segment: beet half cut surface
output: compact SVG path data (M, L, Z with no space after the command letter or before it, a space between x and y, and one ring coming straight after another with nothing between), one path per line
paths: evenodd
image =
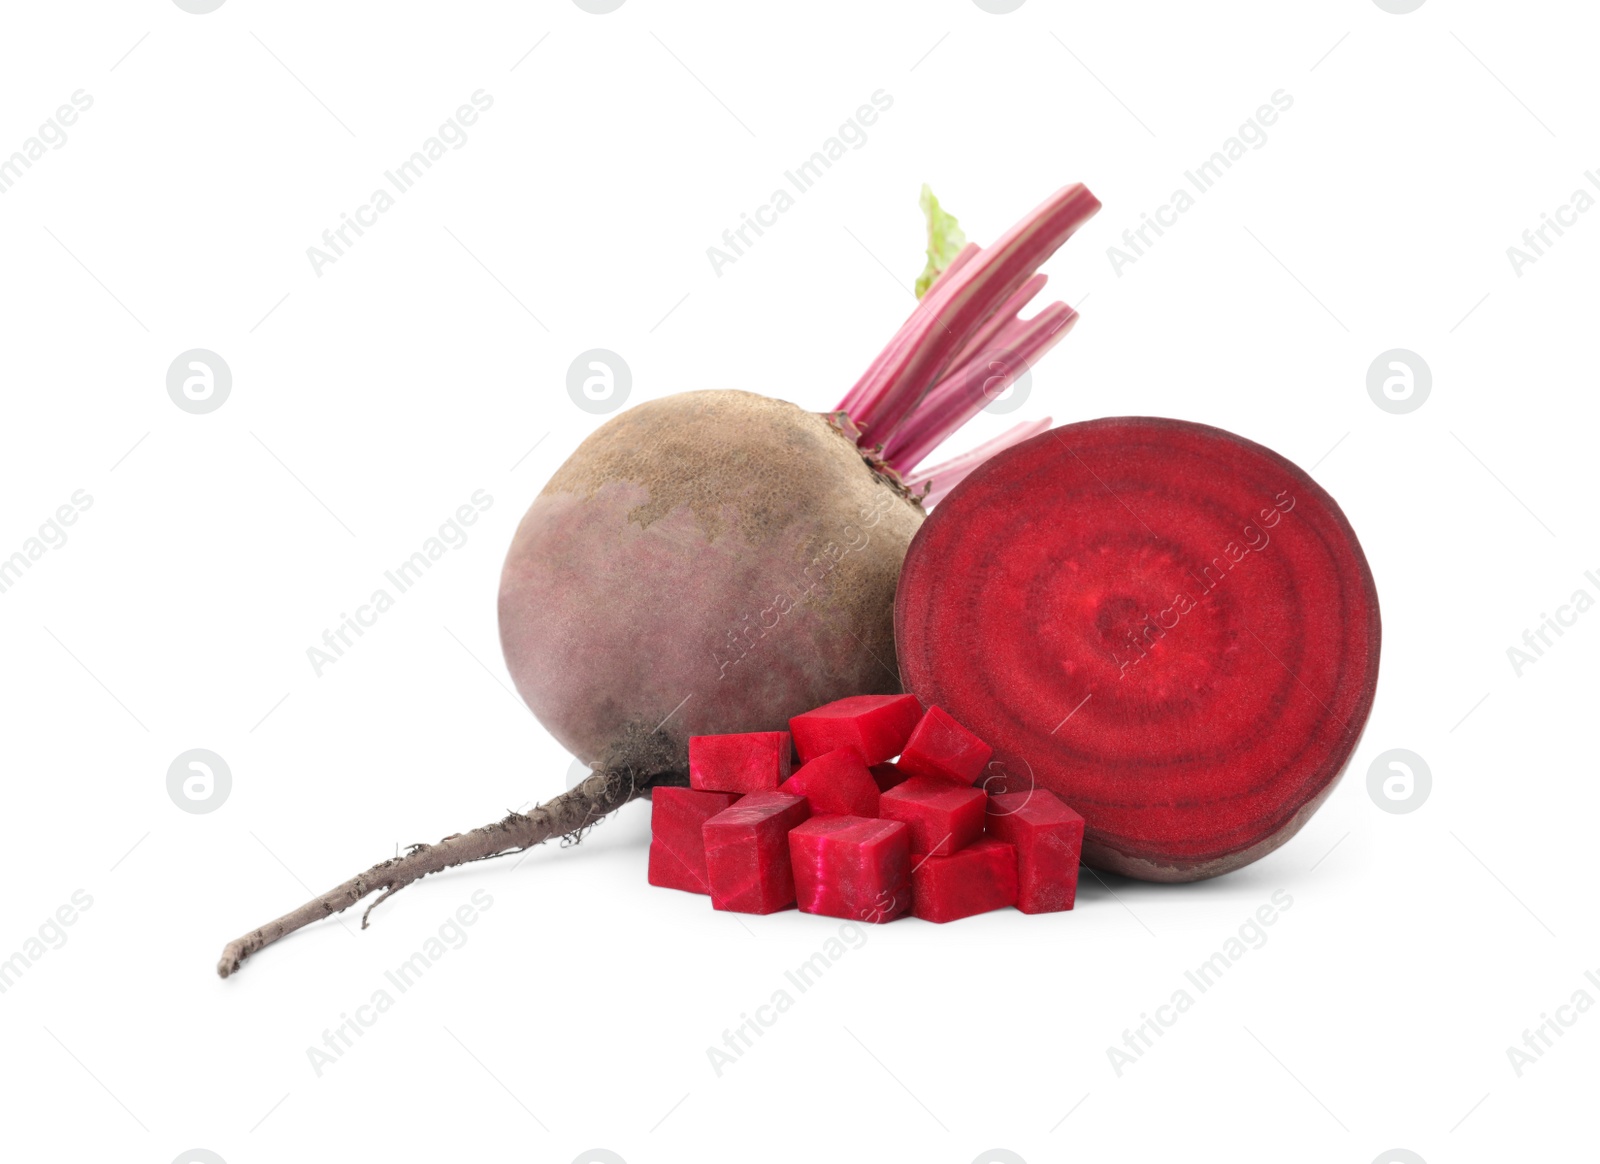
M1150 881L1190 881L1221 874L1256 860L1291 838L1327 797L1358 741L1374 699L1380 647L1379 607L1371 572L1350 524L1332 498L1296 466L1270 450L1218 428L1159 418L1112 418L1056 428L1005 451L980 466L941 502L912 541L897 591L896 635L903 680L925 703L939 705L996 750L982 784L990 792L1048 788L1085 817L1084 863Z

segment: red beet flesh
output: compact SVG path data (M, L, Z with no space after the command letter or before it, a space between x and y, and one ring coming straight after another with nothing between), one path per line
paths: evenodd
M800 759L804 762L838 748L851 747L868 766L889 760L899 754L922 715L922 706L914 695L861 695L843 698L790 719L790 727Z
M796 900L787 833L807 819L810 811L805 799L776 792L763 792L745 796L735 804L705 821L702 830L710 893L714 909L765 915L794 905Z
M856 752L849 748L838 748L803 764L779 789L786 794L808 798L813 813L876 817L879 813L880 794L876 782Z
M908 911L911 899L909 830L901 822L845 816L816 816L795 828L789 835L798 908L805 912L874 923L891 921Z
M938 706L931 706L913 731L900 756L898 766L912 776L935 777L970 785L982 774L992 755L992 748L970 732Z
M1374 699L1381 626L1375 586L1360 545L1338 505L1298 467L1262 446L1207 425L1153 418L1114 418L1057 428L1014 446L979 466L940 503L913 540L897 590L896 637L903 681L924 701L942 707L996 751L983 783L992 792L1040 787L1056 792L1085 817L1084 862L1144 879L1186 882L1249 864L1286 841L1325 799L1357 743Z
M659 787L652 792L651 840L648 867L648 884L705 894L710 892L702 830L704 823L740 799L736 794L699 791L677 787Z
M1018 888L1017 858L1011 845L986 836L948 856L914 857L912 915L931 922L943 923L1012 905L1017 902Z
M869 769L881 792L885 792L909 779L908 774L900 770L894 762L885 762L878 764L871 765Z
M689 737L689 765L690 787L699 790L750 793L773 791L791 774L791 740L789 732L753 732Z
M944 857L974 842L983 831L988 798L982 789L961 786L936 777L919 776L908 779L881 796L879 814L882 818L903 821L910 829L912 850L917 853Z
M1074 907L1085 821L1081 816L1043 788L1030 791L998 794L989 798L986 826L988 834L1015 847L1018 876L1017 908L1023 913L1040 913L1070 910Z

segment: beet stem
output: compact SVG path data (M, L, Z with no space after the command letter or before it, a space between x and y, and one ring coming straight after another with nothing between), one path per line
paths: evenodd
M853 414L861 410L866 400L866 393L887 363L895 358L915 330L914 325L933 291L980 253L981 248L976 244L968 243L928 288L891 340L874 359L867 369L834 411L842 411Z
M950 364L951 370L945 378L957 373L990 343L1001 329L1017 322L1020 313L1047 283L1047 276L1040 272L1032 276L1010 297L1006 300L974 335L970 341L953 357Z
M911 325L918 317L918 312L930 293L979 254L981 249L977 244L968 243L946 267L923 294L917 305L887 346L880 352L866 372L840 404L836 411L849 411L860 408L864 399L863 392L881 368L901 350L905 339L912 329Z
M922 298L963 267L981 252L981 248L978 244L969 242L964 246L929 286Z
M1077 319L1076 311L1056 302L1031 319L999 329L992 343L954 374L932 387L921 407L890 437L882 458L902 475L910 472L944 440L990 403L1065 335Z
M885 443L886 437L914 409L926 389L948 370L952 359L998 309L1076 229L1099 209L1099 201L1081 184L1060 189L1001 238L930 289L906 325L847 397L853 406L847 410L873 443Z
M386 860L279 918L227 944L216 969L223 979L238 971L247 957L301 928L353 906L373 892L382 891L362 915L362 929L373 909L398 891L429 874L455 866L522 851L554 837L577 838L616 808L644 794L651 782L626 771L610 770L597 772L572 789L524 814L514 812L491 824L444 838L434 845L414 844L402 855Z
M951 489L984 462L1005 449L1029 439L1049 429L1053 421L1049 416L1037 420L1021 422L1000 435L949 460L918 472L907 481L907 487L920 496L925 507L931 507L948 494Z

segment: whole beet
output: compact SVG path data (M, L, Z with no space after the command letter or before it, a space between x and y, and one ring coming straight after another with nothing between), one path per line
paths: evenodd
M851 694L899 691L893 642L893 603L898 570L923 513L829 418L778 400L740 391L698 391L645 403L613 417L583 442L535 499L516 532L503 569L499 599L500 636L508 668L524 700L558 741L591 766L653 773L685 768L689 735L785 729L790 715Z
M927 468L923 459L1068 332L1077 312L1057 302L1025 320L1019 313L1046 282L1037 269L1100 205L1083 186L1061 188L988 249L966 243L956 223L925 190L930 259L916 309L831 414L819 414L741 391L692 392L641 405L608 421L579 447L534 501L516 533L502 573L499 610L504 658L522 696L552 734L593 769L591 777L532 809L428 844L415 844L226 945L216 968L226 978L263 947L376 894L363 917L395 893L434 872L583 835L605 816L663 783L685 783L690 735L783 729L791 715L846 696L899 690L892 614L900 566L925 511L990 456L1049 427L1049 418L1022 424L944 463Z

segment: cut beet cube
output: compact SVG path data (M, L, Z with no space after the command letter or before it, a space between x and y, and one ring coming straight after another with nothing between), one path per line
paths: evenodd
M699 790L745 793L773 791L791 774L791 738L789 732L753 732L721 735L691 736L689 742L689 765L690 787Z
M944 779L919 776L908 779L880 796L880 817L905 822L910 830L912 850L917 853L944 857L972 843L981 835L984 825L988 798L980 788L960 786Z
M852 748L838 748L803 764L790 778L782 783L779 790L790 795L807 797L812 814L840 814L867 817L878 817L880 794L876 783L867 767Z
M993 749L937 706L931 706L912 731L898 762L898 766L909 775L942 778L971 786L983 772L993 753Z
M909 779L909 775L902 771L893 761L870 765L869 770L881 792L885 792Z
M913 915L931 922L942 923L1014 905L1018 899L1018 872L1016 855L1012 845L986 837L951 855L914 858L913 885Z
M1074 905L1085 819L1048 790L1036 789L1030 792L1001 793L989 797L986 825L989 834L1016 847L1019 886L1017 908L1026 914L1071 910Z
M801 911L873 923L888 922L907 912L911 901L909 832L904 823L847 816L817 816L790 831L789 838L797 902Z
M762 792L744 796L739 802L705 821L702 831L710 892L714 909L765 914L794 906L796 898L787 833L811 815L806 799L777 792Z
M723 811L741 798L734 794L667 786L652 790L651 840L648 867L648 882L653 885L706 894L710 892L702 830L705 821Z
M849 696L791 719L790 727L800 759L804 762L843 746L853 748L867 765L891 760L901 751L922 714L922 706L915 695Z

